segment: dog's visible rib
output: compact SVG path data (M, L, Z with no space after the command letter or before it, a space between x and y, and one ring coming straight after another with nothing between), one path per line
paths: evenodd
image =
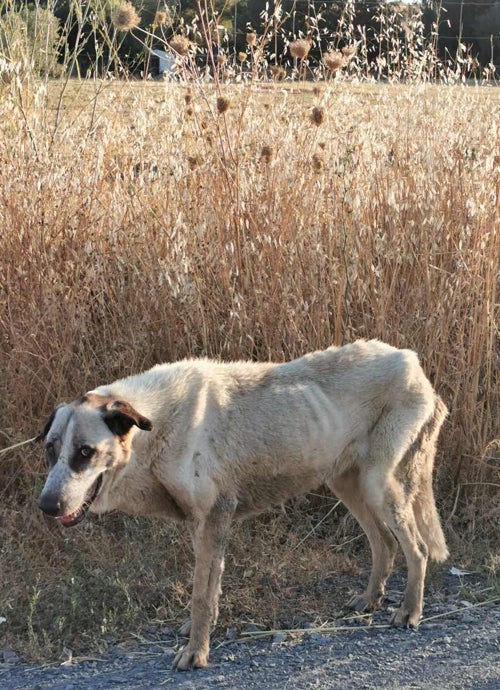
M350 605L359 610L371 610L380 604L399 542L408 565L408 581L403 601L391 620L395 626L417 626L422 612L424 579L428 559L443 560L448 554L431 487L437 436L448 411L423 373L415 353L374 341L358 341L352 345L315 352L286 364L218 363L207 360L191 360L157 366L147 372L111 383L55 410L42 433L52 462L39 506L69 527L84 518L88 510L99 513L115 509L138 515L160 515L185 522L192 533L195 556L191 622L182 627L190 636L188 645L175 657L174 666L180 670L207 664L210 628L216 622L225 548L232 519L254 514L326 483L346 505L367 533L374 563L366 591L352 598Z

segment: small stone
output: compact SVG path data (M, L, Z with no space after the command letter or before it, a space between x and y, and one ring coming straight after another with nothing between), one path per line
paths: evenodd
M20 662L20 659L16 653L11 650L3 650L2 654L4 663L15 664Z
M148 653L153 654L163 653L164 650L163 647L162 647L158 645L152 645L147 648Z
M174 628L170 626L163 626L160 628L160 632L163 637L171 637L176 635L176 632Z
M123 648L118 645L114 645L108 649L108 654L111 656L122 657L123 653Z
M227 628L225 638L227 640L233 640L237 639L238 633L237 629L233 627L234 628Z
M468 614L464 614L461 618L461 622L468 625L473 624L476 620L475 616Z
M324 636L317 632L312 632L309 637L310 640L316 642L318 642L324 639Z
M272 642L274 644L280 644L286 641L287 639L287 634L283 632L278 632L273 635Z
M104 634L101 639L105 642L110 645L116 644L117 640L117 636L110 634Z

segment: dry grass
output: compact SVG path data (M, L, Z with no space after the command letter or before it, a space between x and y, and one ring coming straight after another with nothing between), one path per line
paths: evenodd
M2 243L0 266L0 433L2 446L33 436L57 401L70 399L95 385L161 361L192 355L280 360L359 337L375 337L417 350L429 375L451 410L437 465L439 505L454 552L465 558L468 544L492 551L499 538L500 431L499 271L500 161L498 157L498 92L493 89L417 86L352 86L346 83L278 87L226 86L216 92L206 85L70 84L63 93L58 82L0 84L0 223ZM2 524L0 615L7 618L2 631L10 642L38 659L59 654L62 648L94 647L148 620L179 621L189 600L190 547L176 526L110 516L64 533L40 517L35 504L45 473L40 451L28 448L1 458ZM343 556L334 546L359 534L354 522L341 513L321 525L320 533L294 548L329 509L330 499L314 498L240 527L234 537L228 564L222 622L248 617L275 626L284 618L326 616L333 592L322 593L322 584L335 569L352 568L356 540Z

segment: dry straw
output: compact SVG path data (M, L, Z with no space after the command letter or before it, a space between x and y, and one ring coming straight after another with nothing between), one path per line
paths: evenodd
M122 2L121 4L114 8L111 13L111 19L114 26L121 31L129 31L131 30L140 24L140 18L131 2Z
M412 38L414 33L413 29L410 27L406 21L402 21L401 23L401 27L404 31L408 39Z

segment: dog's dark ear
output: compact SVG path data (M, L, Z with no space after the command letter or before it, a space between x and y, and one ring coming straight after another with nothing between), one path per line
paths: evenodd
M153 427L152 422L138 412L127 402L115 400L106 404L103 413L103 419L111 431L118 436L125 436L134 425L143 430L150 431Z
M58 408L56 407L51 414L42 431L35 437L34 442L36 443L41 441L45 439L51 427L55 417Z

